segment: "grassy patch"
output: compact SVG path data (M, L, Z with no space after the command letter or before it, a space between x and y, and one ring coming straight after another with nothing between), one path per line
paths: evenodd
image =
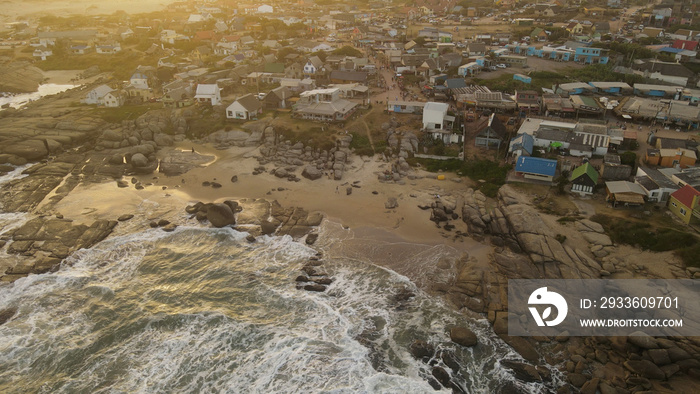
M693 234L676 230L671 228L662 228L654 227L650 221L635 221L598 214L591 217L591 220L600 223L613 241L617 243L622 243L639 247L642 249L659 252L670 251L674 251L684 262L687 266L699 266L698 256L700 256L700 239Z
M416 158L410 160L411 164L419 163L427 170L431 172L445 171L446 172L454 172L460 175L465 175L475 181L485 181L480 183L479 189L486 195L490 197L495 197L498 190L505 182L506 176L511 167L508 165L502 166L495 162L487 160L463 161L458 159L440 160Z
M354 149L356 154L366 156L373 156L375 152L371 145L369 136L354 132L352 133L353 139L350 144L350 148Z
M112 72L115 78L119 80L128 80L136 68L142 64L150 64L156 61L156 58L150 58L141 53L126 50L113 54L103 54L93 53L82 55L57 55L48 57L46 60L35 63L37 67L45 71L60 70L83 70L96 65L103 72Z

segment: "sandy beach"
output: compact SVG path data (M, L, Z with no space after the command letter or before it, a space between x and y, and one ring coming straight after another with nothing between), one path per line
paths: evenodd
M430 212L419 209L417 205L429 205L438 198L451 203L456 203L469 180L450 175L447 180L436 180L436 174L420 171L421 178L401 184L379 182L377 178L388 165L374 158L352 156L352 164L341 182L326 177L313 181L304 178L299 182L290 182L267 173L252 175L254 168L260 166L254 157L259 154L258 148L233 148L217 150L210 146L185 142L170 148L161 149L158 153L159 158L165 157L170 149L189 151L193 148L200 154L216 156L215 160L207 165L193 169L183 175L169 177L162 174L134 176L147 187L143 190L119 188L113 183L80 185L56 206L56 210L68 218L84 222L94 218L105 219L136 211L152 204L155 209L145 212L147 218L160 216L171 210L173 215L182 214L186 204L198 201L219 202L229 199L256 199L277 200L284 207L301 207L309 211L320 211L329 219L349 229L378 228L408 241L428 244L449 244L461 249L474 247L479 243L468 238L456 240L429 220ZM397 199L398 207L386 210L384 204L390 196ZM222 188L216 188L201 186L204 181L221 183ZM466 224L456 222L458 230L466 231ZM230 179L236 174L239 180L233 184ZM347 188L351 188L351 194L347 195Z

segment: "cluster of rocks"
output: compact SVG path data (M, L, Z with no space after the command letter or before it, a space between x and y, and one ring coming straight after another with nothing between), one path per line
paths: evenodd
M391 164L391 169L387 169L382 172L377 174L378 181L382 183L390 183L405 184L402 178L406 178L410 180L420 179L422 177L414 173L410 165L403 157L394 160Z
M454 354L448 348L443 348L438 351L435 350L435 346L427 341L418 339L413 341L409 347L409 351L415 359L422 361L431 367L431 376L427 376L427 380L435 390L440 390L444 388L450 389L455 393L465 393L466 391L455 382L457 377L462 378L461 368ZM474 332L465 327L452 327L449 333L452 342L464 347L471 347L477 345L477 338Z
M30 212L43 202L41 211L47 213L51 211L52 207L81 182L80 174L86 173L78 165L84 157L79 154L64 154L53 161L36 164L23 172L26 176L22 178L12 180L5 184L0 191L0 201L2 201L2 208L7 212ZM53 194L48 200L44 201L51 192Z
M212 143L216 149L227 149L231 147L251 147L258 146L264 138L262 130L256 129L250 133L240 130L220 130L211 134L204 139L205 142Z
M442 227L449 231L455 226L447 223L450 220L457 220L460 216L455 212L456 206L453 204L448 203L442 200L438 200L431 203L430 208L431 213L430 220L436 223L439 228L441 222L446 224Z
M315 256L311 257L307 263L303 266L301 270L303 274L296 277L295 281L297 289L301 289L314 292L324 292L330 284L332 284L334 280L321 268L323 264L321 260L322 255L319 251Z
M585 219L583 219L575 223L576 228L590 245L591 251L596 258L602 258L608 256L613 250L613 243L608 235L606 235L602 226L598 223ZM601 275L606 276L610 275L610 271L603 269L601 271Z
M61 262L73 252L79 249L88 248L107 237L117 225L117 221L107 220L98 220L89 225L75 225L69 220L58 218L39 217L28 221L21 226L5 236L1 243L7 243L7 253L20 255L24 257L19 264L7 269L4 273L2 280L12 281L32 273L43 273L57 269Z
M661 381L666 381L677 375L685 374L694 379L700 379L700 342L692 338L656 338L638 332L626 337L596 337L580 338L574 341L565 336L557 337L559 343L552 348L552 352L567 354L568 358L564 360L562 370L567 373L567 381L582 393L617 393L650 392L658 389Z
M395 117L392 117L389 122L386 122L381 125L382 129L386 131L387 135L386 136L389 156L385 158L395 159L399 157L407 158L412 154L418 151L419 142L418 138L412 130L398 130L400 124Z
M283 208L277 200L270 202L263 199L243 199L238 201L228 200L221 203L208 203L198 202L185 208L186 212L190 214L199 221L209 221L212 226L220 228L229 226L249 233L251 237L250 241L254 241L255 237L261 235L290 235L296 240L306 237L306 244L312 244L318 239L318 234L313 231L315 227L320 226L324 216L318 212L310 213L301 208Z
M177 224L173 223L166 219L161 219L157 221L151 221L148 225L152 228L160 228L164 231L167 232L172 232L178 227Z
M587 393L623 393L651 390L661 381L682 373L696 377L700 363L700 343L689 338L656 339L645 337L643 346L641 337L617 338L596 337L570 339L566 332L554 338L544 337L526 338L508 336L507 279L525 278L586 279L605 277L623 269L629 269L628 264L608 255L613 249L612 243L599 224L585 219L575 222L574 227L588 245L590 251L584 251L559 240L555 231L525 199L506 185L501 188L496 201L489 200L478 191L469 190L465 193L462 215L472 237L489 240L497 252L491 255L492 263L486 266L465 254L461 259L436 267L438 271L447 270L457 273L451 277L437 273L433 276L444 280L434 285L434 289L445 294L450 301L459 307L487 314L496 334L519 353L528 363L505 363L520 380L531 382L548 382L551 373L538 369L544 359L549 365L564 365L563 370L571 386L560 388L561 392L576 390ZM678 267L678 277L688 277L689 273ZM671 352L676 358L664 357Z
M352 140L352 135L344 135L337 137L336 146L328 150L323 150L309 146L305 146L301 141L293 144L289 141L279 141L273 127L267 127L264 131L264 143L260 149L261 156L257 158L261 165L271 163L281 167L286 172L290 172L297 167L304 166L302 176L312 180L319 179L326 173L336 180L341 180L347 165L351 164L350 157L350 144Z
M118 124L111 124L104 129L97 141L95 150L99 152L107 149L116 151L109 156L109 164L118 165L126 163L133 173L152 173L158 166L155 153L159 147L172 146L174 142L184 140L187 129L187 124L185 119L177 114L177 111L161 110L150 111L135 120L125 120Z
M72 120L64 120L58 121L52 118L30 118L14 117L12 122L6 122L0 126L0 163L9 163L15 165L20 165L57 155L71 148L81 145L93 139L94 131L102 127L105 123L102 119L89 117Z
M297 168L292 166L282 168L281 167L273 169L270 173L278 178L286 179L291 182L299 182L301 179L294 173Z
M199 221L209 221L212 226L219 228L227 226L232 226L236 224L235 213L240 212L244 209L239 205L237 201L227 200L222 203L206 203L198 202L192 205L188 205L185 209L187 213L192 215Z

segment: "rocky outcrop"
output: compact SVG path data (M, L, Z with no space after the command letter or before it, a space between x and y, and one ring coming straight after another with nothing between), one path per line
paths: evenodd
M164 109L149 111L135 120L126 120L119 123L113 123L101 127L101 133L97 140L95 149L99 152L110 152L110 164L116 166L125 163L129 164L123 173L152 173L159 166L155 154L157 149L170 146L175 142L184 140L188 127L185 119L179 115L177 111ZM192 157L180 160L177 153L173 153L166 159L165 174L179 175L200 163L190 163Z
M16 61L14 62L4 62L0 63L0 91L12 93L27 93L36 92L40 84L44 79L44 73L38 68L25 61Z
M108 236L117 224L117 221L105 220L97 220L89 226L83 225L74 225L70 220L40 217L28 221L13 232L8 247L8 252L21 255L22 259L19 264L7 270L2 280L14 280L32 273L43 273L57 269L59 264L75 250L91 247Z
M323 263L321 259L321 253L317 253L317 255L313 257L301 268L302 274L295 279L297 289L301 289L313 292L324 292L335 280L327 274L323 267Z
M160 161L159 166L159 171L167 176L175 176L183 174L194 168L200 167L212 161L216 158L211 155L205 155L195 152L188 151L168 150Z
M351 164L350 153L350 144L353 135L344 135L337 137L336 146L328 150L323 150L309 146L305 146L301 141L293 144L289 141L279 141L278 136L272 127L266 127L260 140L264 142L260 149L261 156L257 158L261 165L272 163L289 172L300 166L305 166L301 175L311 180L320 178L325 172L335 180L341 180L347 166ZM279 174L277 169L274 174Z
M234 225L235 223L234 211L226 204L212 204L207 207L206 214L207 218L214 227L220 228L225 226Z
M324 216L318 212L310 213L301 208L284 208L276 200L271 202L263 199L243 199L239 201L228 200L221 204L215 204L199 202L186 207L185 211L201 221L209 221L214 227L232 226L239 230L249 232L252 236L263 235L290 235L297 241L308 235L314 234L313 243L317 239L318 235L314 233L314 228L320 225ZM229 210L234 216L229 215Z
M469 329L465 327L453 327L450 331L450 339L454 342L462 346L469 347L477 345L477 338L475 334Z

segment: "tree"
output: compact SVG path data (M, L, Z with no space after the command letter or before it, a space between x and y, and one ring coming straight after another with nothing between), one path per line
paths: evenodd
M637 156L635 152L628 151L620 155L621 163L622 164L629 165L633 167L635 167Z
M557 178L556 182L557 190L558 194L564 194L566 185L569 183L569 171L564 170L566 171L562 171L560 177Z
M344 46L341 48L335 49L331 54L338 55L356 57L362 57L363 53L357 49L350 46Z

